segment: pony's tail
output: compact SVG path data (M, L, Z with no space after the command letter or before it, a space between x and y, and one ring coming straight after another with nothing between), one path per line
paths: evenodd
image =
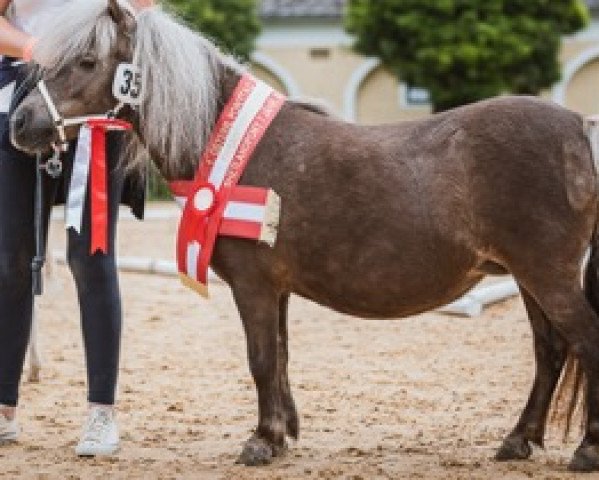
M587 412L586 389L587 381L578 359L569 353L558 385L556 393L553 398L551 409L550 421L564 428L562 441L566 442L574 424L577 426L582 433L587 417Z

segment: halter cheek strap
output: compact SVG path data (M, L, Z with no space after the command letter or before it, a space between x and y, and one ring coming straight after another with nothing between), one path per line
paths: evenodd
M91 121L111 119L116 117L125 104L120 102L111 110L103 114L95 114L77 117L65 118L61 115L47 88L44 80L40 79L36 85L41 94L46 104L49 113L59 136L59 144L52 146L57 150L64 152L68 149L68 143L66 135L66 127L81 125Z

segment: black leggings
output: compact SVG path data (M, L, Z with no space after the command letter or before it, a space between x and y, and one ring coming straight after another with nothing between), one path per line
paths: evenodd
M32 277L30 267L34 251L33 209L35 181L34 159L14 150L4 133L0 139L0 404L15 406L18 400L18 391L32 324ZM90 234L89 194L85 206L81 236L69 229L68 236L68 263L76 284L79 299L88 378L88 401L102 404L113 404L117 380L121 331L121 303L114 252L115 246L116 223L124 176L123 172L115 167L120 148L119 133L109 135L109 162L111 166L108 184L109 194L109 254L89 256ZM65 161L64 179L54 180L44 176L46 231L51 207L59 191L69 180L72 160ZM0 115L0 124L6 125L6 115Z

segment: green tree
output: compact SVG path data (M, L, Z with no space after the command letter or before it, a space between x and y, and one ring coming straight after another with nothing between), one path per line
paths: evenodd
M560 79L558 55L562 35L575 32L585 26L589 19L589 13L583 0L349 0L346 18L346 28L357 37L355 47L360 53L379 57L388 69L410 85L427 88L436 112L504 93L537 94Z
M260 24L257 11L256 0L163 0L165 4L173 9L188 25L214 41L226 52L234 55L243 60L248 60L255 46L255 40L260 31Z

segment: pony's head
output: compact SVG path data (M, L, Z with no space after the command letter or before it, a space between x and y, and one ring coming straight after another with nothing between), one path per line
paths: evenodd
M125 4L121 5L118 0L100 1L83 0L72 4L50 24L46 25L34 50L34 59L42 67L42 74L51 101L64 119L106 112L114 108L117 102L112 95L113 78L118 65L123 62L131 62L133 54L133 40L136 22L133 13ZM34 88L14 111L10 121L11 139L14 145L24 151L32 153L49 149L52 143L58 140L58 132L47 101L39 88ZM77 135L79 126L74 125L66 128L67 139L72 141Z
M223 56L211 42L181 24L158 7L148 8L136 15L124 0L72 0L66 9L39 33L39 41L33 51L33 59L41 65L44 84L60 116L68 118L105 113L115 108L118 102L113 93L113 81L121 63L132 63L138 74L143 93L139 106L124 108L118 116L134 123L138 135L133 140L128 159L138 159L147 148L166 177L178 177L183 170L182 166L197 161L216 119L219 102L223 93L221 84L225 71L238 73L242 70L234 60ZM35 88L21 103L11 116L11 140L16 147L30 153L46 150L59 138L47 101L39 88ZM68 139L75 139L79 131L77 126L66 129Z

